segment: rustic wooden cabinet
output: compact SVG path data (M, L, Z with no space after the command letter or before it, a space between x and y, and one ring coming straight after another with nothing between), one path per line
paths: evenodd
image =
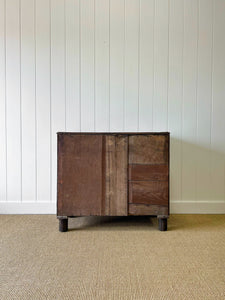
M57 132L58 142L57 197L57 217L59 220L59 231L68 231L68 217L89 216L117 216L140 215L152 215L158 217L159 229L163 231L167 230L167 219L169 215L169 133L75 133Z

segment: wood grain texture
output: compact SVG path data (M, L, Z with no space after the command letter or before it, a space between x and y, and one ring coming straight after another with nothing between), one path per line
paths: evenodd
M129 183L129 203L143 204L160 205L168 205L168 181L132 181L130 182Z
M137 204L129 204L129 209L128 214L131 215L167 215L168 213L168 206L159 205L155 205Z
M125 135L120 135L116 136L112 135L106 135L105 138L105 159L106 173L105 204L105 215L118 216L127 215L127 165L128 137Z
M168 135L132 135L130 136L129 137L129 164L167 164L169 159L168 152Z
M134 137L134 132L129 134L119 133L89 133L58 133L58 205L57 216L76 216L101 215L118 216L127 215L128 203L168 206L169 198L169 183L168 164L159 164L157 160L163 155L169 157L168 153L165 154L165 144L168 151L169 148L169 137L167 133L163 134L145 134L143 133L135 135L137 137L145 138L145 145L142 140L143 147L149 144L152 147L146 147L144 152L140 154L148 157L149 153L159 153L159 156L155 155L154 161L155 165L151 164L138 164L130 165L129 178L128 177L128 157L132 153L128 147L128 141L129 137ZM135 150L140 148L139 139L133 139L133 145ZM165 141L162 145L162 137Z
M154 180L168 180L168 165L150 165L136 164L132 164L134 165L129 165L129 180Z
M58 196L57 215L60 216L101 215L102 195L102 136L96 136L92 135L88 136L80 135L58 135Z

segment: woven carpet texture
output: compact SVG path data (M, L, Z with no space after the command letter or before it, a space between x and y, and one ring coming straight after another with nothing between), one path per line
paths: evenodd
M225 215L171 215L168 221L168 232L162 232L158 231L156 218L144 217L85 217L69 219L69 231L65 233L58 232L58 221L54 215L0 215L0 299L23 299L75 299L114 300L185 299L190 300L195 299L208 300L225 299Z

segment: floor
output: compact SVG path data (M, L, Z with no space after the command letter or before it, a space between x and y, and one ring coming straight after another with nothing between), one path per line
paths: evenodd
M168 232L157 231L157 218L143 217L125 217L121 218L105 217L88 217L69 219L69 231L65 233L58 232L58 221L54 215L0 215L0 299L97 299L133 300L152 299L204 299L225 299L225 215L171 215L168 224Z

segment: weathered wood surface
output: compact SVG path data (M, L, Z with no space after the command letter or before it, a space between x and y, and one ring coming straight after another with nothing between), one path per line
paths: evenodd
M164 214L168 214L168 207L166 204L165 206L161 205L155 205L137 204L129 204L129 215L153 215Z
M86 136L82 135L68 135L58 135L58 192L57 211L57 215L64 216L69 216L73 215L77 216L86 215L101 215L102 199L102 135L90 135Z
M129 182L129 203L143 204L147 204L168 205L168 181L131 181L133 182Z
M127 136L123 135L106 135L105 138L105 215L116 216L120 216L127 215L127 197L128 199L127 190L127 171L128 149L128 140Z
M129 164L168 164L169 157L168 154L169 141L169 136L167 135L155 135L147 134L145 135L135 135L129 136Z
M58 178L57 211L57 216L80 216L99 215L119 216L131 214L132 215L169 215L169 133L163 133L84 133L58 133Z
M168 165L159 165L131 164L133 165L129 165L129 180L147 180L168 180L168 175L169 177L168 170Z

